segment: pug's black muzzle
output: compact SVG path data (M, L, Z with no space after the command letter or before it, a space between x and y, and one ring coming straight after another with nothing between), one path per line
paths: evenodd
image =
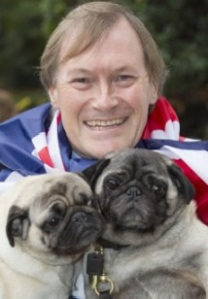
M73 254L77 253L96 241L96 240L101 234L103 226L102 220L100 218L97 212L93 211L89 211L77 210L65 220L60 229L54 237L53 240L53 250L59 255Z
M130 200L134 200L138 199L138 198L141 194L141 192L139 188L135 186L133 186L129 188L126 193L128 196Z

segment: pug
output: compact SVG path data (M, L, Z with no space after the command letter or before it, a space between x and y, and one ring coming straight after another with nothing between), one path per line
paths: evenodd
M90 186L80 175L70 173L48 174L26 177L14 185L11 190L2 194L0 198L0 299L26 298L35 299L67 299L73 286L73 282L76 277L76 271L75 262L82 258L84 253L100 234L102 230L102 221L97 211L91 207L92 193Z
M130 299L203 299L208 298L208 228L197 218L195 201L193 200L195 192L191 183L177 166L168 158L156 152L140 149L126 149L115 152L83 172L83 174L89 181L93 190L97 196L97 208L102 216L105 223L104 230L98 245L101 249L91 251L98 256L103 256L104 262L101 273L91 272L89 253L85 258L84 268L86 296L90 299L99 298Z

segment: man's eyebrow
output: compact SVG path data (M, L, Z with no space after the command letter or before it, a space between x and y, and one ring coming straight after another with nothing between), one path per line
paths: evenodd
M124 66L126 65L116 68L116 70L121 71L129 69L134 69L132 67L128 66Z
M90 69L78 68L72 68L70 69L69 69L67 73L69 74L72 73L89 73L92 71Z
M68 75L73 74L80 73L89 74L93 72L93 70L85 68L73 67L70 69L69 69L67 73ZM113 73L117 73L121 72L128 71L136 73L138 73L138 68L137 70L134 66L130 66L124 65L126 66L122 66L111 70Z
M130 71L133 72L138 72L138 69L136 67L132 66L122 66L117 68L113 71L118 72Z

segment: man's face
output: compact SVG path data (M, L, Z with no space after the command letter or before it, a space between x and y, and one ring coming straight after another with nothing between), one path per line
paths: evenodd
M64 128L74 151L83 156L101 158L107 154L115 150L127 147L134 147L140 138L147 120L149 104L154 104L157 99L157 90L149 80L145 67L142 48L136 34L125 19L122 19L112 27L107 36L79 55L74 57L59 65L56 75L56 84L49 89L49 93L53 106L60 109Z

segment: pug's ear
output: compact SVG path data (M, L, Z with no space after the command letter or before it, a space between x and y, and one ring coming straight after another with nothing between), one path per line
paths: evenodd
M16 206L11 206L11 208L10 208L7 220L6 231L7 237L11 246L14 247L15 245L14 237L19 237L24 240L27 238L29 226L30 226L30 223L28 215L28 211L20 208Z
M168 166L168 171L172 180L172 181L177 188L179 192L180 196L181 194L185 200L187 204L194 198L195 194L195 189L191 182L189 180L182 171L177 165L174 164L169 167Z
M94 187L98 178L106 167L109 165L110 161L110 159L103 159L99 161L98 162L82 171L82 174L87 181L90 185L93 190L94 190Z

